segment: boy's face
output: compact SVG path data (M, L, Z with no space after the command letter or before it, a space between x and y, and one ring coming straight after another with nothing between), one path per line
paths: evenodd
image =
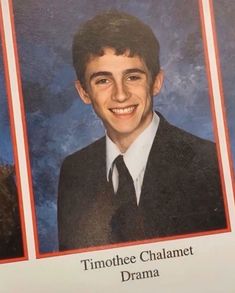
M133 140L148 126L152 119L153 111L152 96L157 94L160 90L163 79L163 75L161 71L152 83L150 74L143 60L139 56L128 57L128 54L120 55L115 55L114 49L106 48L103 56L94 57L88 62L85 73L86 91L81 85L79 81L76 82L76 86L82 100L87 104L91 104L97 114L103 122L109 136L114 142L128 136Z

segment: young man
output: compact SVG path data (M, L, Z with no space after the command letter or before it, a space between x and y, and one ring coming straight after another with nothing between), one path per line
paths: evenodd
M111 11L98 15L83 25L74 37L73 50L73 61L77 76L76 87L79 95L85 104L91 104L106 129L106 136L83 149L67 157L62 165L59 186L58 210L59 244L60 250L81 248L130 241L226 228L226 222L216 154L214 144L194 136L169 124L160 113L153 112L153 97L159 93L163 82L164 76L159 63L159 44L151 29L137 18L121 12Z

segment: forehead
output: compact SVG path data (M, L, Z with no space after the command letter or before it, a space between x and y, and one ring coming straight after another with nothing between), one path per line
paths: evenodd
M120 55L116 55L116 53L114 49L110 48L106 48L102 51L105 53L101 56L91 56L89 60L86 65L85 75L86 79L88 77L95 72L103 71L108 72L115 74L121 73L133 68L140 69L147 72L147 68L145 63L142 58L136 55L132 56L129 56L129 52L127 50L124 54Z

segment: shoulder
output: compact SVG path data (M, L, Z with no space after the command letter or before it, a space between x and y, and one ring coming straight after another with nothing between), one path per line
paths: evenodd
M193 144L208 145L214 145L214 143L206 139L201 138L178 127L171 124L159 113L158 114L160 117L160 121L158 134L160 132L164 134L165 137L172 140L176 143L182 143L184 142L188 144L195 145Z
M89 169L91 165L93 170L96 164L99 164L100 160L104 162L105 158L105 137L103 137L89 145L71 154L66 157L65 158L62 163L61 172L70 170L72 173L76 171L77 173L80 169L84 172L85 169Z
M160 114L160 121L159 128L157 133L156 140L159 139L161 142L162 148L167 152L167 156L172 158L173 161L178 162L185 164L190 163L204 163L210 166L214 164L217 165L217 160L216 147L215 143L206 139L201 138L190 133L171 124Z

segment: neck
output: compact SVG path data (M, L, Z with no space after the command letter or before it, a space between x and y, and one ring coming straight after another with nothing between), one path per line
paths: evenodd
M121 153L125 153L130 146L144 130L148 127L152 120L153 116L153 114L151 117L142 128L143 129L136 129L138 130L131 132L133 133L117 133L110 135L108 132L108 134L110 138L117 146L121 152Z
M136 138L137 137L131 137L130 135L125 137L123 135L119 137L116 137L112 139L113 141L117 146L121 152L121 153L125 153L131 144L133 143Z

